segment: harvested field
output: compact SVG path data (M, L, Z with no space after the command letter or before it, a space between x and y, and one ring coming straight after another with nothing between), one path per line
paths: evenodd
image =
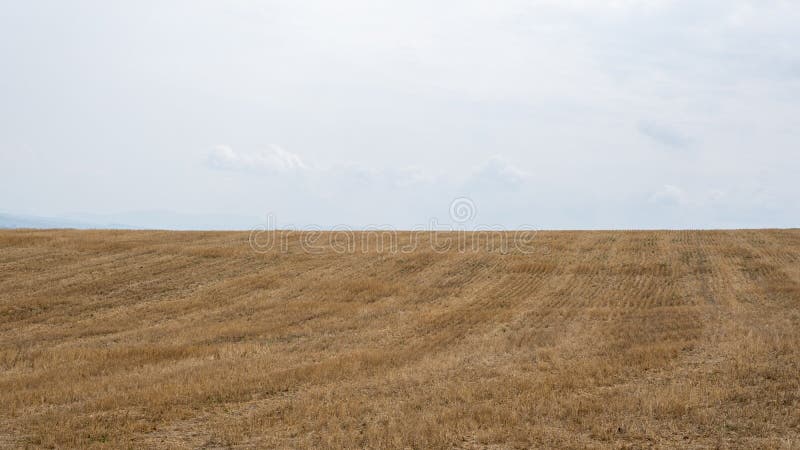
M539 232L530 253L489 249L434 251L423 234L417 250L409 253L382 251L358 239L352 252L304 252L294 234L283 251L253 252L246 233L222 232L0 230L0 447L196 448L201 447L349 448L710 447L800 448L800 230L572 232Z

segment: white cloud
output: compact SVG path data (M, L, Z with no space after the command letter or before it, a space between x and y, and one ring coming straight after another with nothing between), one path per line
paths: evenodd
M399 187L407 187L417 185L421 185L434 183L438 178L430 174L420 167L411 166L394 169L389 172L390 177L394 180L394 184Z
M728 205L731 199L726 190L718 188L688 190L678 186L667 184L650 195L648 201L654 204L678 206L688 208L710 208ZM756 202L753 201L755 196L758 192L755 190L740 189L737 193L737 201L742 205L746 205L750 206Z
M467 185L479 185L485 187L489 185L497 187L514 188L518 187L531 178L530 174L516 166L500 155L494 155L481 165L472 173L467 181Z
M690 137L669 126L651 121L643 121L638 124L637 128L640 133L663 145L675 148L685 148L691 145L693 141Z
M680 187L672 185L665 185L649 197L649 202L652 203L666 205L677 205L681 206L689 204L689 198L686 192Z
M341 188L349 186L355 189L361 189L365 186L375 189L379 186L390 188L401 188L436 182L437 178L417 166L410 166L394 168L371 167L355 163L338 164L330 167L322 167L317 164L307 163L301 156L274 145L265 150L250 153L238 152L226 145L218 145L208 155L206 160L209 167L221 170L271 174L303 173L318 186L326 189L334 187Z
M227 145L219 145L208 155L207 162L211 168L226 170L273 173L288 173L311 170L299 156L274 145L270 146L269 149L250 153L237 152Z

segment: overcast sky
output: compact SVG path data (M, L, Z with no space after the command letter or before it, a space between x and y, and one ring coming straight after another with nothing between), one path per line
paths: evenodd
M0 211L51 216L80 213L105 215L144 211L231 215L231 228L272 213L279 225L382 225L407 228L436 219L446 223L452 199L468 196L476 207L475 224L548 228L651 228L798 227L800 219L800 1L677 1L639 0L439 1L95 1L7 1L0 1Z

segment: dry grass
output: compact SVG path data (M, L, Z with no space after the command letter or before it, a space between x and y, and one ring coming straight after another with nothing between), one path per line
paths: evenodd
M0 447L280 447L464 448L555 447L800 447L800 230L673 232L542 232L535 238L542 250L526 255L490 251L394 254L359 249L351 254L304 254L294 241L287 252L259 254L249 250L247 233L193 233L114 231L19 231L0 231Z

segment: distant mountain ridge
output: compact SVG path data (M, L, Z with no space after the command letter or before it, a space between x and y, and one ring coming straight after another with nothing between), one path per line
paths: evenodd
M178 230L248 230L264 222L254 217L239 216L220 214L190 214L167 211L137 211L124 213L108 214L97 214L75 213L52 217L21 214L0 213L0 228L23 228L46 229L60 228L79 229L155 229Z
M98 225L80 221L61 218L33 216L25 215L19 215L0 213L0 228L8 229L11 228L32 228L39 229L62 228L84 229L99 228L108 228Z

